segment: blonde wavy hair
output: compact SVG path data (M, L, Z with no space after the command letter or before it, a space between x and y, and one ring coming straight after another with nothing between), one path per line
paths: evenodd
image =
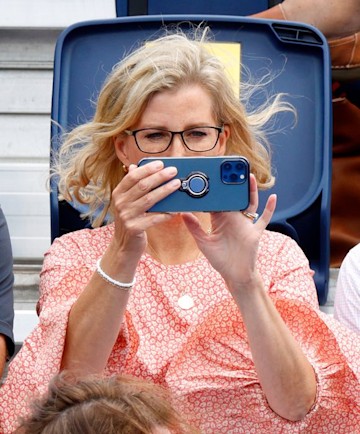
M271 97L266 104L251 113L246 113L244 105L234 91L233 85L227 76L224 64L206 48L205 44L210 40L208 28L196 28L190 35L179 29L173 30L165 29L165 34L157 39L141 46L117 64L107 78L98 97L95 114L91 121L76 128L64 136L63 143L58 154L54 159L53 175L57 175L60 198L70 201L75 200L81 204L88 204L89 211L82 216L89 217L94 227L100 226L111 213L111 193L124 176L124 170L115 153L113 141L114 137L133 127L139 120L149 100L155 93L192 84L198 84L211 95L213 102L213 113L218 125L227 124L230 129L230 136L227 142L226 154L243 155L248 159L260 189L270 188L274 183L274 178L271 173L271 155L265 132L267 123L280 111L293 111L292 106L284 101L281 94ZM242 98L246 95L242 86Z

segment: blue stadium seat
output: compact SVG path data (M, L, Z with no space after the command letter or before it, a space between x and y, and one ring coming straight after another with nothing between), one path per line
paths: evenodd
M227 0L225 3L217 0L183 0L179 1L159 0L116 0L116 15L119 17L123 16L146 15L171 14L204 14L246 16L260 12L282 2L282 0Z
M331 77L328 47L324 36L313 27L298 23L263 20L231 16L170 16L155 16L129 17L79 23L71 26L62 33L58 40L55 55L52 112L52 148L56 151L59 145L58 137L61 128L68 130L92 117L94 108L93 103L106 76L117 62L136 45L135 41L144 41L155 36L163 24L180 23L186 32L187 25L184 21L198 23L206 21L212 30L217 42L238 42L241 46L241 62L252 75L259 78L268 71L275 77L268 85L269 93L286 92L289 100L296 108L298 117L297 125L291 128L293 118L288 114L280 114L274 127L275 132L269 136L273 152L273 165L277 179L276 184L270 191L261 192L260 210L271 192L278 193L278 206L269 228L285 233L294 238L305 252L315 273L315 280L320 304L324 304L327 300L329 272L329 252L332 133L331 112ZM52 180L51 198L51 231L53 239L67 232L81 228L89 224L80 219L79 212L68 203L58 201L56 180ZM264 101L266 94L256 95L248 102L254 106ZM245 79L246 75L242 73L241 78Z

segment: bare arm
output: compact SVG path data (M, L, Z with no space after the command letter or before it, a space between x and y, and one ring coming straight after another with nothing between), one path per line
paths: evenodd
M341 38L360 31L360 0L319 0L315 1L309 0L284 0L282 3L252 16L262 18L275 18L298 22L303 22L317 27L328 39L337 38Z
M75 370L88 374L102 372L105 367L120 330L126 307L130 294L130 290L118 288L107 282L95 272L93 277L73 307L70 313L62 362L62 369ZM127 266L126 258L115 260L116 255L111 254L110 248L101 261L103 270L115 279L126 283L132 281L131 273L120 273L116 270L126 270Z
M290 20L304 22L313 25L323 32L326 37L331 38L339 38L356 32L360 30L360 0L319 0L315 1L307 0L285 0L282 4L283 9L287 19Z
M302 419L307 413L315 401L316 391L316 381L313 369L282 319L271 300L264 290L260 277L255 277L254 282L243 287L239 286L230 288L236 302L240 309L244 321L255 366L260 382L271 408L282 417L294 421Z
M7 350L6 339L4 335L0 334L0 378L1 378L4 372L7 356Z
M188 214L184 214L184 219L202 251L216 270L223 276L231 293L241 312L246 329L255 367L263 390L271 408L282 417L291 420L298 420L304 417L314 403L316 395L316 379L312 367L281 317L265 290L261 279L256 268L257 249L260 238L270 220L276 205L276 196L271 196L262 215L256 224L240 213L220 213L212 215L213 233L209 235L203 232L195 216ZM258 200L256 182L252 176L251 181L251 204L248 210L252 212L256 211Z
M178 188L181 181L174 183L162 184L173 177L174 173L160 165L155 163L146 165L140 168L130 167L130 171L113 192L113 202L115 210L115 233L113 239L101 260L101 266L105 273L113 279L122 282L127 283L133 280L138 262L146 246L147 240L145 231L153 225L168 220L171 216L163 214L146 215L146 210L158 201ZM84 374L93 373L101 373L105 367L122 325L126 308L131 292L119 288L105 281L96 271L78 299L74 304L70 313L62 361L62 369L79 371ZM154 190L158 185L162 185Z

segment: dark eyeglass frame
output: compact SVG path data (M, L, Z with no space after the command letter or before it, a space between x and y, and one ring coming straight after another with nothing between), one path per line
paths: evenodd
M160 128L146 128L135 130L123 130L128 135L134 137L136 145L141 152L148 154L156 154L165 152L171 146L173 139L176 134L179 134L185 147L192 152L199 152L197 153L207 152L215 148L218 142L220 134L224 131L224 126L212 126L204 125L202 126L198 126L190 128L180 131L172 131ZM165 149L161 151L153 152L143 151L137 140L136 136L137 132L146 131L154 130L166 132L172 134L168 145ZM218 134L216 140L214 144L211 148L204 150L200 150L202 151L192 149L187 145L183 135L185 133L192 130L196 130L198 128L210 128L216 130Z

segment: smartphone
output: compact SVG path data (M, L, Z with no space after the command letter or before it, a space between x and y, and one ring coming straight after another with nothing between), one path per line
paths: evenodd
M181 179L181 185L179 189L157 203L147 211L152 212L208 212L239 211L248 208L249 204L249 195L250 191L249 182L249 164L246 158L241 156L218 156L214 157L181 157L145 158L139 161L138 165L141 166L152 161L160 160L163 161L165 167L171 166L175 166L178 171L176 178Z

